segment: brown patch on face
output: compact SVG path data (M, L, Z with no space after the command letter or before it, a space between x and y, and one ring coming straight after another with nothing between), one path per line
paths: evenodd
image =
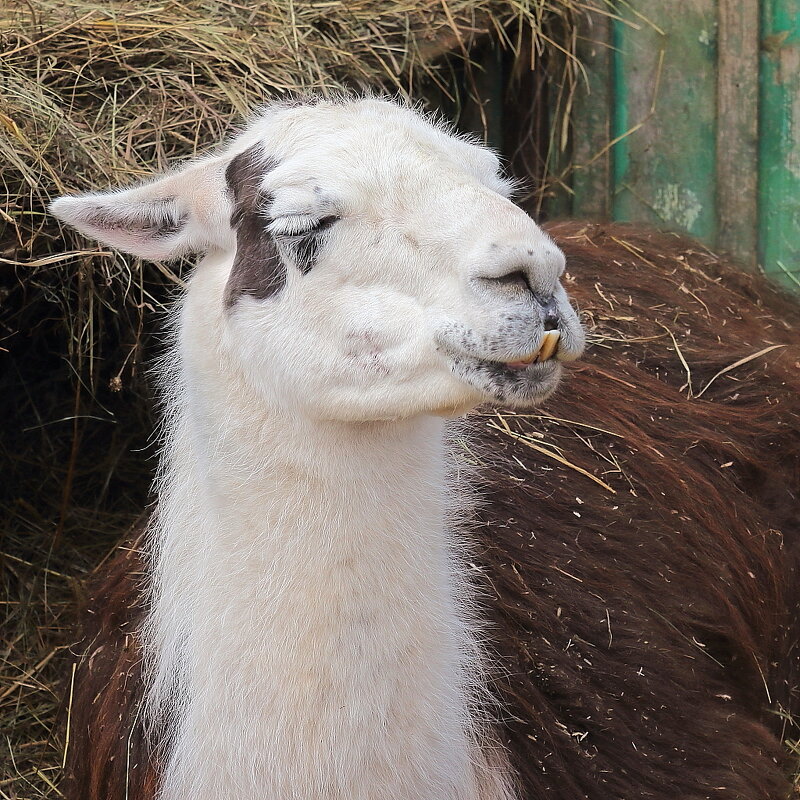
M266 228L269 221L263 211L264 197L259 190L264 173L275 167L275 162L264 158L262 145L256 144L234 158L226 169L226 180L234 200L234 211L230 221L236 231L237 247L233 266L224 293L225 308L231 308L242 294L246 294L259 299L266 299L278 293L285 286L286 272L275 243Z

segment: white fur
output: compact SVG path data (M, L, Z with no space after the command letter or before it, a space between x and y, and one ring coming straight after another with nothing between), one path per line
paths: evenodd
M495 155L392 103L369 99L268 109L222 152L152 184L125 192L56 201L53 211L95 237L148 257L165 257L197 248L205 251L177 313L175 345L160 374L167 403L152 552L151 609L144 632L148 697L145 717L163 743L166 766L162 800L508 800L512 795L502 756L488 737L479 629L461 553L464 538L450 509L461 504L449 471L444 416L496 397L527 406L553 391L561 367L542 364L524 392L472 369L484 359L513 362L536 348L544 332L532 304L491 279L521 269L535 292L557 295L562 318L562 361L578 357L583 334L558 282L564 258L541 230L508 199ZM227 310L222 299L236 248L223 172L230 159L258 141L277 166L263 176L274 231L296 223L296 216L340 215L310 273L302 275L277 235L287 270L286 286L266 301L245 296ZM171 237L152 237L166 203L186 224Z

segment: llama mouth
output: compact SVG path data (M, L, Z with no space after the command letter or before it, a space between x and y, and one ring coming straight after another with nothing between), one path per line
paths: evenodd
M556 330L546 331L538 349L521 359L515 361L501 362L508 368L515 370L521 370L526 369L531 365L535 363L542 363L554 358L557 352L560 338L560 332Z
M479 392L487 401L505 403L514 407L530 407L540 404L558 387L563 370L560 355L562 334L559 330L544 331L535 350L529 352L521 357L505 359L490 356L484 351L508 347L508 343L495 340L483 341L469 330L457 329L440 338L439 345L449 364L451 372L463 382Z

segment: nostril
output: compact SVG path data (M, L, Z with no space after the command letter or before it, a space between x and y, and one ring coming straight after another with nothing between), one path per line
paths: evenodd
M542 307L543 317L543 322L545 331L558 330L560 320L556 298L553 296L545 300L538 298L539 302Z
M527 275L521 270L514 270L504 275L484 278L483 280L492 285L507 288L518 288L530 292L531 290Z

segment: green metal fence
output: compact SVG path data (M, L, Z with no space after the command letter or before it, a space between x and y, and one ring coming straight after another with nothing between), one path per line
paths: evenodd
M583 31L583 58L587 67L588 87L575 98L571 211L573 215L639 221L687 231L713 246L733 252L747 269L761 268L791 289L800 289L800 0L633 0L617 5L617 17L592 16Z

